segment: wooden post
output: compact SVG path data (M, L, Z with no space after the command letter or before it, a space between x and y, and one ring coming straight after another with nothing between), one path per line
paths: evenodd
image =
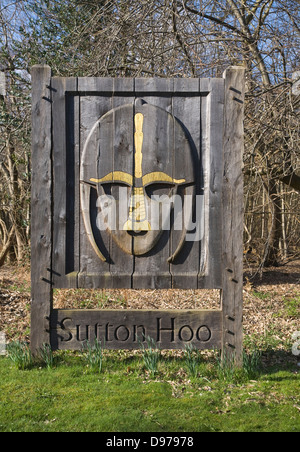
M51 133L52 126L51 121L51 70L49 66L41 65L32 67L32 125L32 199L31 204L32 208L31 215L31 289L32 293L31 318L31 350L35 354L44 343L50 344L50 315L52 307L52 278L51 274L52 232L52 198Z
M224 74L225 81L224 144L224 170L223 193L223 279L222 300L223 322L223 358L234 357L237 365L242 365L242 347L243 333L242 329L243 295L243 220L244 216L243 197L243 176L242 172L244 144L244 128L243 124L244 112L245 80L245 69L241 67L231 67Z

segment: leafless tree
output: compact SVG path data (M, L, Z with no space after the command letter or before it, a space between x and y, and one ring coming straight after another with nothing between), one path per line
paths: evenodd
M25 89L24 81L21 72L16 70L15 63L15 56L11 47L13 36L16 32L19 21L21 10L18 5L11 2L3 2L0 9L1 51L0 67L2 84L0 94L0 226L0 266L8 254L11 259L21 261L24 256L29 238L30 176L30 136L29 119L30 115L29 100L29 91Z
M300 220L299 197L300 185L299 124L299 97L292 94L292 73L299 71L300 5L298 0L72 0L61 3L56 0L36 2L25 0L18 3L19 12L22 5L23 32L18 36L7 36L7 42L14 38L19 41L22 50L17 63L26 71L34 63L47 63L51 65L56 75L172 77L207 77L220 76L229 65L243 65L247 71L247 78L245 174L245 244L258 252L260 264L273 265L292 254L299 254ZM23 127L28 128L26 109L19 112L19 129L15 128L14 138L24 136ZM22 191L13 195L24 200L28 193L25 182L18 172L18 185L15 181L11 186ZM1 239L5 241L18 222L8 222L1 217L7 227ZM24 156L24 148L16 140L12 149ZM7 99L10 108L20 108L17 102ZM7 19L1 15L2 27L7 26ZM6 144L5 151L6 160L10 152ZM8 192L8 185L0 189ZM4 180L3 168L0 177ZM9 133L8 122L5 129ZM25 21L24 14L30 19Z

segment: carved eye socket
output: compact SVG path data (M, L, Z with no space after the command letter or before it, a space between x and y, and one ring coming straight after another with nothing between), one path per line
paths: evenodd
M129 196L132 188L124 184L118 183L107 183L101 185L103 193L104 194L108 196L112 196L117 202L120 198L120 189L125 190L127 190L127 196Z
M173 189L175 185L174 184L154 183L156 184L149 184L145 189L147 195L150 199L153 196L161 196L165 195L167 196L171 196L172 192Z

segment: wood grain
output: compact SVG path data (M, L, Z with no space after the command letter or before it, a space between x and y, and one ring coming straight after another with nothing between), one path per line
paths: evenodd
M31 350L35 354L44 343L50 344L50 315L52 307L52 264L51 260L52 248L52 177L51 154L51 136L52 132L51 113L51 101L52 97L51 84L51 68L47 66L34 66L31 71L32 81L32 163L31 215L31 295L32 299L31 310Z
M230 355L234 357L238 365L242 365L242 342L243 330L242 326L243 304L243 220L244 216L243 191L243 176L242 172L244 141L244 127L243 122L244 116L245 70L240 67L231 67L224 73L225 83L224 142L224 159L223 202L223 280L222 301L223 323L223 341L222 345L223 355Z
M34 353L45 343L51 343L52 348L79 349L84 338L92 341L97 337L106 341L106 348L139 348L143 334L153 337L162 348L183 348L187 343L199 348L223 348L223 356L232 355L241 365L242 349L243 227L243 179L242 175L244 96L244 68L234 67L227 70L222 79L179 79L51 78L51 69L47 66L35 66L32 70L32 241L32 319L31 346ZM122 170L135 182L127 190L147 190L142 181L151 182L151 174L157 173L153 180L156 184L160 174L166 173L181 194L200 195L204 198L203 238L199 241L184 242L185 236L181 231L165 231L147 252L143 254L144 241L136 236L128 237L127 231L121 230L115 235L97 229L97 196L101 193L100 184L90 182ZM52 310L52 287L163 289L168 288L222 288L222 311L76 311ZM135 159L135 114L143 114L143 125L139 143L136 147L141 147L139 159ZM125 237L131 242L126 253L119 242ZM82 211L89 219L89 228L84 222ZM179 187L183 180L187 182L186 186ZM149 244L153 237L149 232Z
M51 336L54 349L81 349L84 341L89 340L92 344L96 338L102 342L105 349L140 349L141 342L145 343L145 337L151 337L161 349L183 349L189 344L199 349L205 349L220 348L222 333L221 311L172 311L118 310L53 310L51 317Z
M76 253L74 246L75 232L74 227L75 223L74 211L75 207L75 182L77 191L79 182L78 177L75 180L76 162L74 151L75 126L74 122L76 115L74 108L74 100L67 110L67 92L76 92L77 88L77 78L68 78L52 77L52 84L53 93L52 97L53 119L53 218L54 225L53 236L53 282L56 287L66 288L77 286L77 275L74 267L75 253L78 257L78 245ZM78 225L78 217L76 222Z
M223 166L222 153L223 133L224 79L193 79L182 80L89 78L69 79L54 78L53 114L54 130L54 225L55 287L93 287L138 288L213 288L222 286L221 255L222 228L221 195ZM104 177L113 171L122 171L134 175L134 116L138 111L145 112L143 144L143 173L164 172L174 179L188 178L189 183L195 182L194 188L188 186L181 195L204 195L204 235L201 241L186 241L185 231L165 231L160 238L153 230L148 233L148 244L155 243L155 247L144 255L145 240L138 236L130 238L125 230L111 234L97 229L96 186L81 186L81 208L86 221L81 218L77 226L79 206L77 176L80 167L81 177L87 184L90 180ZM96 123L99 131L91 136L88 148L86 148L88 136ZM120 242L128 242L129 246L120 247ZM165 124L164 118L174 118ZM128 256L132 248L134 256ZM125 114L126 106L131 110ZM68 187L65 194L64 183ZM132 145L127 139L131 136Z

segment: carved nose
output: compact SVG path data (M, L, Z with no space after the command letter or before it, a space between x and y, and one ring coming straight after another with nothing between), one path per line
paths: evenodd
M129 217L124 225L123 230L137 232L144 232L151 231L151 226L148 221L146 211L145 200L143 190L143 188L139 188L133 187L133 195L131 196L129 208Z

